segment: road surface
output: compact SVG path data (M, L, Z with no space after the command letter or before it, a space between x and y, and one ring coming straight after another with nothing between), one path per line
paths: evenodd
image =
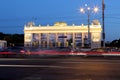
M47 58L43 59L37 58L18 58L1 58L0 61L0 80L120 80L120 59L115 59L97 58L88 58L72 57L69 57L65 58Z

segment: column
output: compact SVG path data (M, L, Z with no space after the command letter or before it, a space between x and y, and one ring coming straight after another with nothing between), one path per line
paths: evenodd
M33 47L32 44L34 42L30 42L30 47Z
M49 48L49 43L50 45L49 38L49 33L47 33L47 48Z
M41 32L39 35L39 47L41 47Z
M58 33L55 33L55 46L58 47Z
M66 38L64 38L64 47L67 47L66 42ZM64 36L66 36L66 33L64 33Z
M72 40L72 47L75 48L75 33L73 33L72 38L73 42Z
M31 34L31 38L30 47L33 47L33 34Z
M84 47L84 33L82 33L82 47Z

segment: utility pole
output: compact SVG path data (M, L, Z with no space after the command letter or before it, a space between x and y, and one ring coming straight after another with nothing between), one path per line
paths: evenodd
M91 36L90 31L90 15L89 10L87 15L88 17L88 47L92 48L91 47L91 41L90 34Z
M104 0L102 0L102 36L103 40L102 45L104 49L105 47L105 34L104 21L104 15L105 5Z

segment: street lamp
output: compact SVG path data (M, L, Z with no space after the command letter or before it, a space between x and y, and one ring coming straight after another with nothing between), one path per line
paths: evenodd
M90 42L91 44L90 39L91 41L90 34L90 16L93 11L95 13L99 11L98 7L91 8L86 4L85 3L85 8L80 8L80 12L83 13L87 14L88 20L87 19L88 25L88 45L90 48Z
M103 31L102 29L102 36L103 42L102 45L104 49L105 47L105 30L104 26L105 28L104 21L104 15L105 5L104 0L102 0L102 27Z

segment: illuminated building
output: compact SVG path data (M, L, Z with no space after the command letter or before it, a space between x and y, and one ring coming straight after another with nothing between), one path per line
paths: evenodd
M63 22L57 22L52 26L49 25L45 26L34 26L36 25L32 22L31 22L29 23L27 24L29 25L25 25L24 30L24 46L27 47L37 47L46 48L63 47L74 47L72 48L79 47L88 47L88 27L87 25L83 25L83 24L79 26L80 25L74 25L76 24L71 25L67 25L67 23ZM92 24L90 26L90 40L91 38L90 42L91 48L100 48L101 46L101 35L102 29L100 24L98 20L93 20Z

